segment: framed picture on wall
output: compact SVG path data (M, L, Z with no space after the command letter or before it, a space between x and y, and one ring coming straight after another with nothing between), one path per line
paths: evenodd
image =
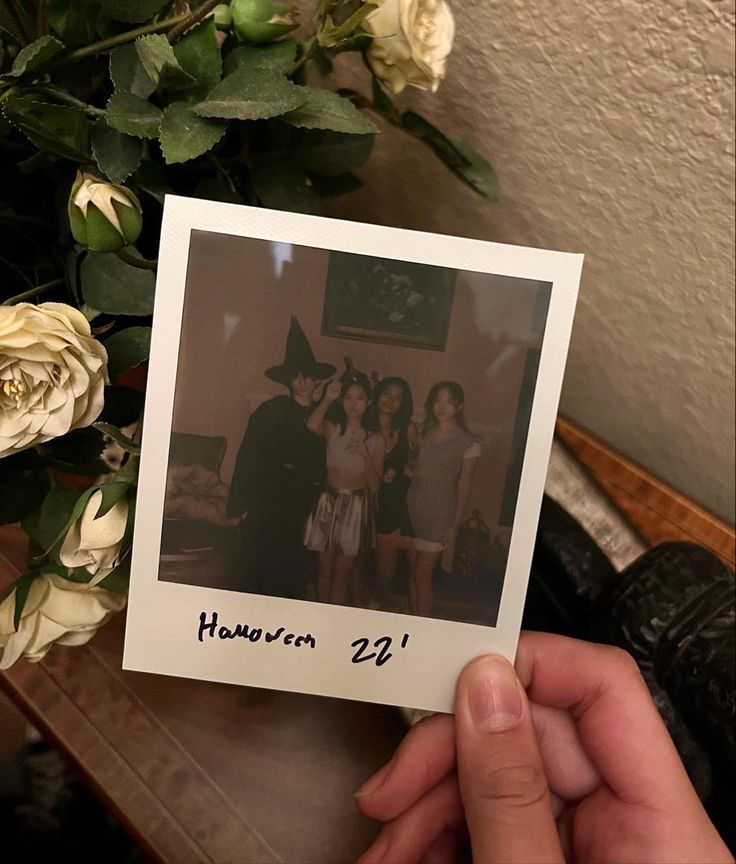
M494 651L513 659L518 637L583 256L234 205L167 196L164 210L142 444L124 661L127 669L447 711L452 709L456 676L470 658Z
M325 291L322 331L323 335L442 351L446 348L457 271L452 268L443 268L370 256L353 255L333 251L330 255Z

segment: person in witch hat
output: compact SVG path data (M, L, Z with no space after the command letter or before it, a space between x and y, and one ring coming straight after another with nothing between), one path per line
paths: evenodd
M307 420L314 407L320 383L335 373L334 365L317 361L307 338L296 317L292 315L283 363L265 370L269 379L285 386L289 391L261 404L251 416L236 461L228 506L228 515L244 517L241 526L241 564L244 570L246 589L251 592L299 599L304 597L311 558L303 543L304 526L320 491L325 472L325 447L323 438L307 429Z

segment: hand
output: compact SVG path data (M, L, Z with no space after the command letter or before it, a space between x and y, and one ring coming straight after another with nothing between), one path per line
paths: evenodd
M436 714L412 728L392 759L358 791L358 804L366 814L387 823L358 864L450 863L457 842L469 831L474 860L480 864L520 864L573 861L577 864L617 862L730 862L734 860L704 811L633 660L623 651L548 634L522 633L515 672L501 657L480 657L467 665L458 682L455 718Z
M440 560L440 565L443 570L448 573L452 572L454 560L457 529L457 524L453 524L446 533L443 539L443 553Z
M338 380L333 380L326 386L325 393L325 397L328 402L334 402L338 398L339 398L342 386Z

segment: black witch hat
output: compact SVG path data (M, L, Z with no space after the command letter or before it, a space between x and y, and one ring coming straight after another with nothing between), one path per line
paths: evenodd
M286 349L283 364L266 369L265 375L270 379L288 386L299 374L320 380L324 380L335 373L335 367L330 364L317 362L315 358L308 340L296 317L292 315L286 345Z

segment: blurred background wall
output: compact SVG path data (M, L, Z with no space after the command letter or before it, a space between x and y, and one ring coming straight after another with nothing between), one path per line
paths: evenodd
M583 281L560 411L728 521L734 522L734 168L733 164L734 0L497 0L454 0L457 36L447 79L436 95L405 91L398 99L402 107L414 107L450 134L459 134L483 149L500 174L505 203L494 209L463 188L422 146L407 146L399 132L384 128L368 172L369 186L333 203L331 214L345 218L586 253ZM338 59L345 83L367 92L368 76L351 59Z

